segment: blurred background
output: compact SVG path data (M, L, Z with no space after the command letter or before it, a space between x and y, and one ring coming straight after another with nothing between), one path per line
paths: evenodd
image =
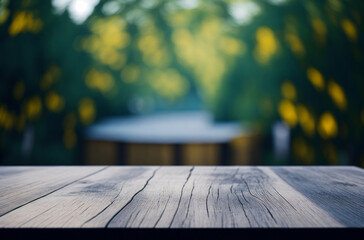
M363 23L364 1L360 0L173 0L0 0L0 165L136 164L243 165L354 165L364 167L364 102Z

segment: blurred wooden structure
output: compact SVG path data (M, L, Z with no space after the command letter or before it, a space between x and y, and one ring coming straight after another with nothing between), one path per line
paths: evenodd
M107 119L99 123L93 125L86 129L85 136L84 163L87 165L255 165L260 163L258 154L259 141L259 137L244 129L239 123L214 123L208 113L197 111L191 112L164 113L146 116L138 116Z

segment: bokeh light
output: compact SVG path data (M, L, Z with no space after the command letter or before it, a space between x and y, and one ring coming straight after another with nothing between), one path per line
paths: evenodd
M139 115L158 112L194 109L208 111L216 122L237 121L261 139L262 145L258 148L264 164L350 164L364 166L364 96L363 36L362 31L364 2L360 0L301 1L297 0L180 0L176 1L158 0L55 0L51 1L29 0L14 1L0 0L0 150L1 164L78 164L82 162L84 130L105 117ZM277 139L284 139L274 134L289 138L287 155L274 154Z

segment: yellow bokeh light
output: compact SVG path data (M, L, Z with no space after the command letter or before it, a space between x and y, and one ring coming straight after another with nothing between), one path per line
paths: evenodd
M313 18L311 22L316 37L318 42L320 43L324 43L326 41L327 29L326 25L325 24L322 20L318 18Z
M218 37L221 29L221 23L219 19L214 17L213 18L209 18L203 21L201 25L201 36L206 39L212 40L216 39L217 35Z
M81 122L85 125L91 124L95 119L96 115L96 110L93 99L88 98L84 98L82 99L81 99L78 105L78 109L79 115Z
M53 112L60 112L64 107L65 102L63 97L56 93L57 92L52 91L48 93L47 94L45 97L45 104L50 111Z
M257 60L258 61L263 64L269 61L272 56L277 52L278 47L278 43L275 37L273 32L270 28L266 27L259 27L255 35L256 36L257 44L255 48L254 55Z
M344 32L351 42L352 41L356 41L357 39L357 30L354 24L351 20L347 19L345 19L341 21L341 26Z
M159 48L159 49L153 52L144 54L143 57L144 62L151 66L156 67L164 67L168 66L171 60L170 54L163 48Z
M178 29L174 31L172 35L172 39L173 43L182 47L189 47L187 46L191 44L192 38L191 34L188 30L184 29Z
M119 59L119 55L117 51L112 48L108 47L102 47L98 52L98 60L102 63L110 66L116 64L117 60Z
M232 53L237 50L236 46L232 46L231 49L221 49L221 41L240 41L235 43L240 46L239 47L242 54L244 50L244 44L239 40L226 36L226 39L223 32L218 32L216 36L213 37L208 34L209 31L220 31L222 30L220 26L221 22L218 20L206 19L201 25L199 30L194 34L185 29L179 29L175 31L172 36L172 40L175 45L175 50L179 61L190 69L191 69L202 89L201 93L202 97L208 101L214 98L219 88L224 74L225 74L228 63L226 56L232 56L225 51Z
M336 121L334 117L331 113L327 112L325 112L320 118L318 124L318 131L321 137L324 139L332 138L336 136L338 132L338 127Z
M188 12L182 11L177 11L173 13L172 13L167 16L168 18L168 24L172 26L173 27L177 27L186 25L186 24L189 20L189 16Z
M157 70L153 71L151 75L150 76L149 82L158 94L168 99L173 101L175 99L185 95L187 92L189 88L189 84L188 82L177 70L173 69L166 69L168 70L161 71Z
M40 116L42 111L42 102L40 96L36 95L35 95L27 101L25 107L27 118L31 119L31 120L36 118Z
M343 89L340 85L335 82L331 80L331 81L328 82L327 86L328 92L336 106L340 109L343 110L346 108L347 104L346 97Z
M42 20L36 17L35 17L33 13L28 11L22 11L15 13L12 21L9 27L9 35L11 36L15 36L22 32L29 32L38 33L41 29L43 26Z
M16 117L15 114L8 111L6 106L0 106L0 126L1 126L7 131L11 130L13 127L16 121Z
M322 90L324 89L324 84L325 86L324 79L324 78L322 74L316 69L312 67L309 67L307 70L307 76L309 80L316 89L321 91Z
M289 45L293 53L294 53L298 56L304 56L305 54L305 49L303 44L299 37L296 34L288 33L285 36L285 38Z
M242 41L235 38L229 37L222 37L219 42L220 45L220 49L225 53L229 55L236 55L244 53L245 49L245 45Z
M141 32L143 33L139 38L138 42L138 47L141 52L143 57L143 61L147 64L154 67L166 67L170 64L171 60L171 56L166 47L162 34L157 30L152 22L148 22L144 27L145 29L148 25L150 27Z
M110 66L113 70L120 70L124 65L126 61L126 57L122 50L128 46L131 42L131 38L129 34L125 29L126 23L122 18L115 16L107 18L101 19L96 19L91 26L91 28L93 35L83 39L81 43L83 49L89 52L93 57L95 59L103 64Z
M304 105L299 104L296 109L297 109L297 111L299 122L304 132L307 136L313 136L315 132L315 120L313 116Z
M284 100L280 102L278 107L278 111L283 120L291 127L294 127L297 123L297 119L298 121L296 110L294 105L291 101L287 100Z
M159 47L161 43L159 42L161 41L158 35L156 34L150 34L142 36L141 36L138 42L138 46L141 51L145 53L151 53L157 50Z
M85 80L86 85L90 88L98 89L100 91L104 93L105 93L111 90L114 86L114 79L110 73L106 71L99 71L95 69L91 69L87 74Z
M127 60L127 55L124 53L118 53L118 58L115 62L110 65L111 69L114 69L112 70L118 71L122 69L122 68L125 64Z
M285 81L281 86L281 92L284 98L291 100L295 100L296 98L296 89L294 85L289 81Z

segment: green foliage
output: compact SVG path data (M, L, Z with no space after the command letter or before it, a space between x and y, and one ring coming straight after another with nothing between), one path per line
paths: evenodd
M126 99L128 88L121 83L113 85L113 91L123 97L106 98L101 92L89 87L85 79L86 74L93 67L94 62L89 55L81 49L79 39L90 34L88 27L84 25L77 25L69 18L67 11L61 15L55 14L50 1L34 1L2 1L1 11L8 11L6 19L0 24L0 73L1 85L0 89L1 159L4 164L63 164L80 163L82 133L83 127L110 113L119 114L126 114Z
M217 121L237 120L269 137L272 124L282 119L291 129L292 143L291 164L364 164L363 141L364 108L363 103L363 54L362 16L364 4L361 0L330 1L300 0L275 1L271 0L241 1L198 1L187 4L183 1L130 1L104 0L100 1L89 18L82 25L72 22L67 12L60 15L54 13L50 2L38 1L2 1L0 5L0 130L1 157L4 163L62 163L62 159L69 159L69 163L77 162L83 127L105 116L134 113L139 114L161 109L205 108L211 111ZM32 151L26 159L27 147L24 140L32 132L35 137Z

